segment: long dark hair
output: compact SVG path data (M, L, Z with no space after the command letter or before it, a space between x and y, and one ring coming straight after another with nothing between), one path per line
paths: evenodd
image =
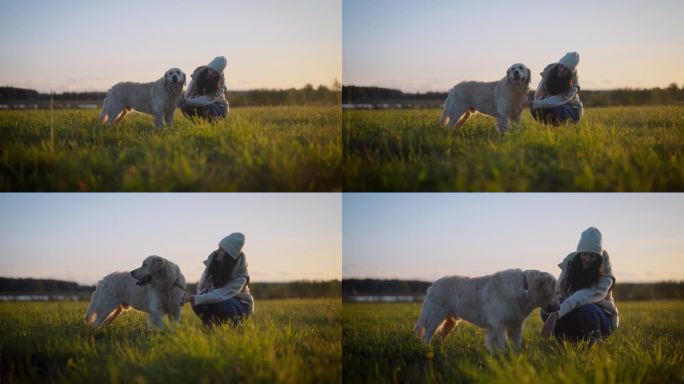
M208 268L208 276L210 276L215 288L221 287L225 285L229 280L232 272L238 261L229 255L225 255L222 261L218 261L215 256Z
M574 292L581 289L590 287L594 285L604 273L604 260L603 256L598 256L594 262L585 270L582 265L580 253L578 252L574 258L568 262L567 269L568 274L567 281L570 292Z
M209 68L204 68L199 74L198 84L197 86L201 94L204 95L211 94L215 93L218 89L221 76L220 74L213 79L208 79L207 77Z
M557 65L549 71L548 77L546 83L548 94L553 95L564 94L568 92L571 88L572 84L573 73L569 71L566 75L561 77L557 75Z

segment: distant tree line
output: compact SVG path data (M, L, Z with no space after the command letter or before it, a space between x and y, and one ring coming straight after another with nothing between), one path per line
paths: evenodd
M342 282L342 294L344 299L353 296L412 295L410 296L424 295L431 282L407 280L357 279L344 279ZM646 283L623 283L617 282L613 289L613 295L616 300L633 300L684 299L684 282L678 282L670 281L668 282Z
M404 280L392 279L388 280L372 279L343 279L342 284L342 296L365 295L423 295L431 284L430 282L410 280Z
M323 85L316 87L309 84L300 89L261 89L241 91L226 91L226 97L231 107L254 106L280 106L303 105L339 105L341 101L341 85L336 80L331 89ZM106 92L68 92L53 94L40 93L34 90L11 87L0 87L0 104L12 105L17 103L28 104L36 104L43 108L49 107L50 100L60 104L71 102L91 103L101 105L106 95Z
M676 83L672 83L666 88L597 90L580 90L580 97L584 105L588 107L621 106L656 105L684 105L684 87L679 87ZM405 93L399 90L379 87L363 87L350 85L342 87L342 103L347 104L409 103L414 102L433 102L428 104L442 103L446 98L448 92ZM534 91L532 89L529 96L530 100L533 96Z
M82 286L74 282L48 279L18 278L10 278L0 277L0 293L29 293L33 294L51 292L67 292L71 293L84 292L90 292L94 290L95 286Z
M258 282L248 284L255 299L277 299L300 298L330 298L341 297L341 283L338 279L328 281L297 281L276 283ZM20 278L8 278L0 277L0 295L26 294L39 295L47 295L72 294L77 295L83 300L88 300L95 286L83 286L74 282L46 279ZM188 292L196 292L196 283L190 283L185 286Z

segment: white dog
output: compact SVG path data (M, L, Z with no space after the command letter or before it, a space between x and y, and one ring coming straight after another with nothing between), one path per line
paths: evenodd
M115 124L120 121L132 110L152 115L154 119L154 125L159 128L167 125L171 126L173 122L173 116L187 77L184 72L177 68L170 68L163 77L154 82L146 83L122 82L115 84L107 93L100 116L100 121L104 124Z
M516 350L520 350L522 330L525 320L535 307L543 306L550 311L557 306L555 295L556 280L551 274L534 270L512 269L485 276L473 278L456 276L444 277L434 282L428 289L421 313L415 328L417 337L429 345L434 334L438 332L442 342L449 333L462 319L485 329L486 345L491 352L496 348L501 350L505 348L507 335L512 341Z
M527 107L527 95L531 78L531 70L524 65L518 63L509 67L506 77L496 82L465 81L458 84L450 90L446 99L440 121L442 125L459 128L472 114L479 112L496 118L498 131L503 132L508 130L510 125L509 120L519 123L523 108Z
M180 298L185 288L185 279L177 265L159 256L148 256L141 267L130 272L117 272L109 274L98 283L95 291L92 295L90 303L85 313L84 319L86 324L93 324L98 328L109 324L125 310L132 308L149 314L148 325L162 328L162 317L165 313L173 320L180 322Z

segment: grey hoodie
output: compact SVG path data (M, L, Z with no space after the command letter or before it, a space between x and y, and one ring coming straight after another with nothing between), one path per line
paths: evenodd
M560 318L575 309L586 304L596 304L606 312L612 316L613 327L616 328L619 324L619 319L618 310L612 296L612 290L615 280L612 271L612 265L608 253L603 249L602 244L601 233L595 228L591 227L582 233L582 236L578 245L578 251L573 252L566 256L562 262L557 266L562 270L557 282L556 295L557 299L561 302L559 313ZM603 256L604 268L604 273L595 284L591 287L578 290L573 293L570 292L567 280L568 273L567 271L568 263L579 253L585 251L590 251Z
M544 109L553 108L568 103L577 107L581 110L584 108L579 98L580 83L579 83L576 69L573 71L572 86L566 94L554 95L547 95L546 84L550 70L558 64L554 63L546 66L542 73L540 73L542 78L534 95L533 109Z

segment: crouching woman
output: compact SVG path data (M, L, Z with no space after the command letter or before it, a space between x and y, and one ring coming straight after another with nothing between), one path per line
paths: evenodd
M542 320L545 321L542 331L542 336L547 337L553 334L559 339L565 339L573 342L587 340L590 345L600 341L614 332L619 323L618 311L611 293L615 281L608 253L603 249L602 236L598 229L591 227L582 233L576 252L569 254L559 265L562 271L558 280L556 295L560 305L560 310L549 313L542 311Z
M210 254L208 258L204 263L206 267L198 283L197 294L185 293L181 303L190 302L193 310L206 326L211 327L223 323L228 323L235 327L251 315L254 309L254 302L249 290L249 277L245 255L242 251L245 240L243 233L234 233L220 240L218 249Z
M199 118L208 120L213 122L218 120L227 116L229 108L225 95L226 88L224 75L223 73L227 63L226 57L218 56L207 65L196 68L192 75L192 79L181 99L179 107L184 115L194 122Z

